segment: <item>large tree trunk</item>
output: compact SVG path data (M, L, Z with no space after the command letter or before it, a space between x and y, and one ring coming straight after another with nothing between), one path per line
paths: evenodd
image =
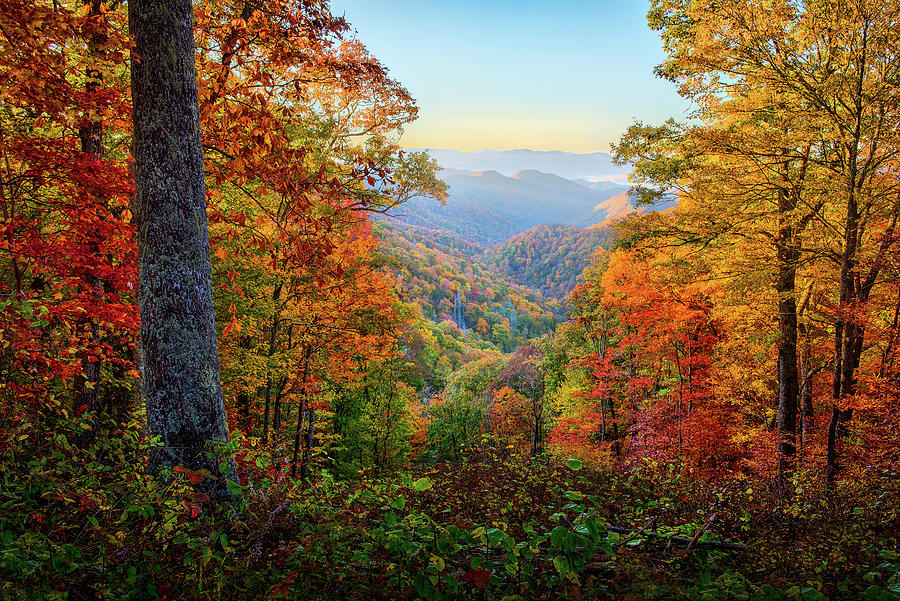
M850 315L840 317L835 326L835 338L833 384L832 391L833 403L827 439L826 460L826 483L832 483L835 479L837 451L837 440L842 424L852 418L852 410L840 408L842 399L853 394L855 386L855 367L852 354L856 341L856 331ZM854 270L859 228L859 216L857 200L857 154L856 143L850 146L849 159L849 175L848 194L839 283L841 311L847 311L851 304L855 295ZM860 117L857 115L856 136L854 140L859 140Z
M139 261L139 296L143 358L143 384L150 435L158 437L161 446L151 449L149 469L158 474L174 466L209 470L214 478L201 486L220 497L227 496L227 487L213 487L215 481L222 485L218 459L206 457L211 445L229 440L220 381L212 293L204 177L195 64L192 5L190 0L129 0L129 27L135 42L132 75L134 138L135 199Z
M801 382L799 399L800 409L800 444L801 452L809 440L813 429L814 411L812 392L812 380L813 374L811 366L811 346L807 328L800 328L804 335L804 342L802 354L800 360L800 368Z
M837 467L837 443L853 414L852 408L841 408L838 403L856 393L856 374L864 347L865 327L851 315L837 323L835 339L835 364L833 393L834 401L827 439L826 470L826 483L833 483ZM900 213L900 198L894 203L891 222L884 235L869 269L864 278L854 273L856 265L855 254L860 242L859 225L859 215L855 196L851 194L851 202L848 206L844 253L842 257L841 280L841 301L843 311L851 307L856 314L867 304L881 268L894 242L894 234Z

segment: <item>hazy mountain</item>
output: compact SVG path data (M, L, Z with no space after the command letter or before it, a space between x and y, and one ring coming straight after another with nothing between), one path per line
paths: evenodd
M486 150L470 152L442 149L427 149L428 154L436 159L443 168L472 171L495 171L503 175L510 176L522 170L535 170L547 173L552 173L567 179L582 179L591 180L616 178L622 181L631 168L612 165L612 155L604 152L598 152L581 154L561 151L536 151L523 149L504 151Z
M483 249L493 245L525 229L510 219L477 202L451 194L451 196L443 206L440 202L426 198L413 198L394 211L390 221L435 230L446 230Z
M610 194L593 190L555 175L532 170L518 172L511 177L505 176L496 171L485 171L467 175L448 175L443 178L450 186L451 199L463 199L477 203L509 219L521 227L521 231L542 223L550 222L565 223L575 218L608 198Z
M583 179L576 179L574 181L583 186L599 191L613 191L624 192L631 188L628 184L615 181L610 181L606 180L600 181L591 181Z
M549 173L532 170L521 170L509 177L493 170L468 173L455 169L442 172L442 179L450 185L450 195L445 205L426 199L412 199L397 211L397 221L422 227L447 229L469 241L487 247L497 244L516 234L543 223L556 223L571 224L586 214L596 214L597 220L584 225L589 225L617 215L602 213L603 203L625 190L626 186L604 183L596 188Z
M635 204L634 199L630 197L627 191L626 191L605 200L583 214L572 220L572 224L583 227L589 227L608 220L622 217L635 211Z
M441 165L440 177L451 186L446 204L423 198L412 199L396 211L395 222L437 230L447 230L469 242L486 249L538 225L550 223L588 227L622 217L636 210L659 210L667 207L636 208L636 203L627 195L629 185L608 178L622 178L629 169L612 165L611 155L603 152L580 154L557 151L549 152L528 150L463 152L451 150L438 149L428 151Z

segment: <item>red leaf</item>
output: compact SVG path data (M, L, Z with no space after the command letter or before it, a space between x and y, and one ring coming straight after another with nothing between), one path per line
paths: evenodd
M480 568L466 572L462 578L480 590L484 590L489 581L492 571Z

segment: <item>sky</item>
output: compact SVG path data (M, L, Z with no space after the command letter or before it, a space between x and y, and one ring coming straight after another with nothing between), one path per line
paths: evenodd
M660 39L645 23L650 0L421 0L331 0L333 14L345 16L361 41L417 99L420 119L407 127L400 144L408 148L447 148L466 151L487 149L502 150L521 148L578 152L610 151L610 146L634 120L652 123L685 116L687 105L677 94L673 84L654 77L652 68L663 60Z

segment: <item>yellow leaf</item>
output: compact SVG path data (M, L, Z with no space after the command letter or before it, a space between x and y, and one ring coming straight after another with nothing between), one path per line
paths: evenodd
M445 562L442 557L435 555L431 555L431 562L434 564L438 571L443 571L445 567Z

